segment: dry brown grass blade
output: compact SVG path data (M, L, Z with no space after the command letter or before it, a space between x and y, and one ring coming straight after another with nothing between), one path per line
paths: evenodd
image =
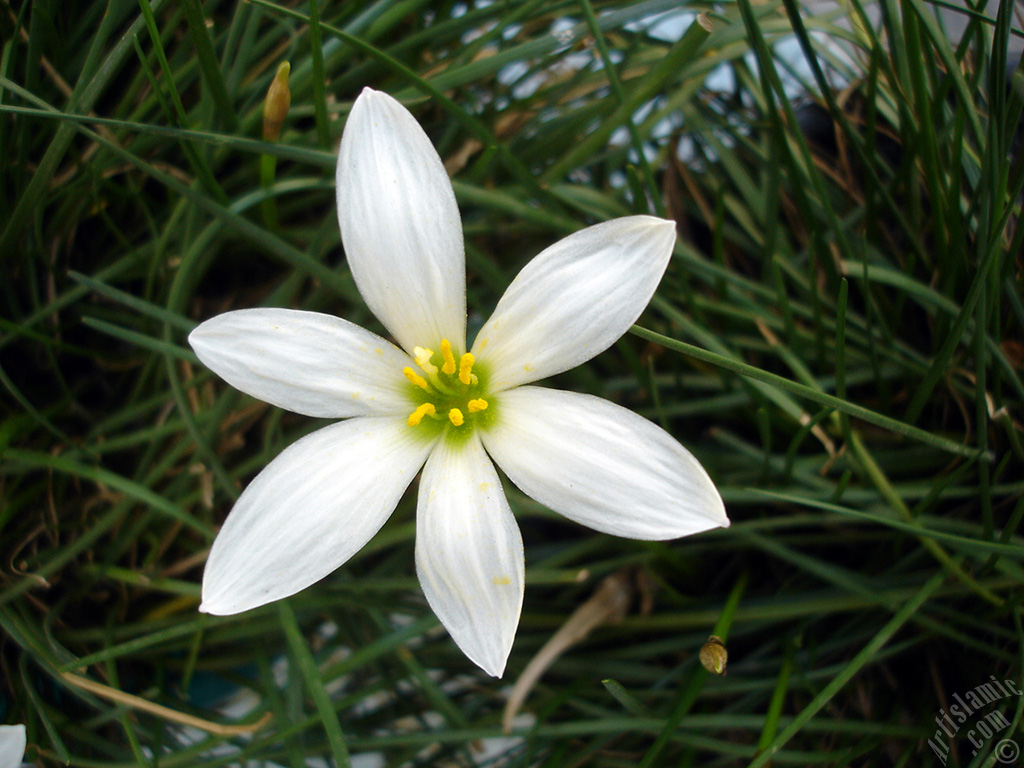
M502 721L503 731L511 733L514 718L532 688L550 665L569 648L586 637L593 629L602 624L618 622L625 617L637 589L632 567L615 572L603 580L588 600L577 608L569 618L538 652L525 668L515 684L504 709Z
M180 712L72 673L62 673L61 677L68 683L95 695L156 716L168 721L187 726L191 726L215 735L230 736L252 733L264 727L274 716L269 711L252 724L238 725L225 725L209 721Z

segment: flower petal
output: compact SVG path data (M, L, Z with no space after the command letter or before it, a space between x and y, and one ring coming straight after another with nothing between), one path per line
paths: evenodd
M666 269L675 241L675 223L648 216L630 216L602 223L572 234L539 254L519 273L500 300L494 312L477 336L472 353L489 367L490 391L498 391L533 381L573 368L609 347L626 332L647 305Z
M397 415L411 410L407 384L401 370L412 363L408 357L391 343L352 323L326 314L285 309L258 308L227 312L205 321L191 332L189 342L202 362L232 386L254 397L291 411L317 417L339 418L362 415Z
M405 417L365 417L339 422L306 436L287 448L256 477L240 496L213 544L204 572L201 611L221 615L238 613L293 594L325 577L357 552L382 527L430 451L431 443L407 427Z
M16 725L0 725L0 768L18 768L22 763L27 741L25 724Z
M720 495L699 462L665 431L629 410L593 396L536 387L524 387L502 393L497 403L500 416L482 436L486 449L509 478L525 493L553 510L583 525L614 535L645 540L665 540L729 525Z
M401 104L388 95L365 88L353 105L342 137L337 166L337 201L342 240L354 279L368 306L410 354L415 346L432 347L446 337L457 349L465 349L466 298L465 293L465 261L461 222L452 187L441 160L422 128Z
M465 655L488 673L496 677L502 676L518 624L524 592L524 560L522 539L495 470L475 435L467 442L455 445L442 438L428 459L421 480L418 499L416 545L417 573L429 604Z

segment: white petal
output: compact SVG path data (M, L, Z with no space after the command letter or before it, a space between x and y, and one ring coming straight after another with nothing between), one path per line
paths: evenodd
M522 539L495 470L475 435L463 444L452 445L442 437L428 460L422 476L418 499L416 545L417 573L430 606L467 657L494 677L502 676L518 624L524 592L524 560Z
M648 216L632 216L605 222L570 235L539 254L518 274L477 336L472 352L489 369L489 390L498 391L540 379L573 368L609 347L629 329L649 302L667 266L675 241L675 223Z
M316 417L340 418L361 415L383 415L408 413L411 409L407 383L402 374L403 367L411 365L409 357L388 341L348 321L320 313L283 309L260 308L234 311L215 316L199 325L189 336L189 342L202 362L232 386L257 398L288 410Z
M465 262L461 223L452 187L439 156L419 124L401 104L388 95L366 88L355 101L344 130L337 165L337 201L342 240L353 277L369 307L410 354L416 346L435 348L444 337L458 349L465 350Z
M430 452L431 444L408 427L404 417L364 417L336 423L304 437L285 450L256 477L239 498L213 544L204 572L201 611L221 615L238 613L293 594L325 577L357 552L382 526Z
M25 725L0 725L0 768L18 768L22 763L27 741Z
M536 387L524 387L502 393L496 400L498 418L482 436L484 445L497 464L521 490L549 508L591 528L618 536L648 540L665 540L729 525L720 495L699 462L665 431L629 410L593 396Z

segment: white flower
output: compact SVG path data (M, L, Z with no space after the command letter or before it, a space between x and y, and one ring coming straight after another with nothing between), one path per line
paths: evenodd
M24 724L17 725L0 725L0 768L18 768L22 763L26 746L26 729Z
M627 217L588 227L543 251L519 273L466 352L465 264L461 224L452 187L437 153L412 115L390 96L366 88L353 105L344 133L337 164L337 200L342 239L354 280L369 306L398 342L398 346L341 318L287 309L246 309L219 315L199 325L188 338L200 360L236 388L282 408L312 416L346 419L304 437L281 453L244 491L214 542L204 573L201 611L231 615L293 594L328 575L365 545L382 526L421 467L415 554L417 573L428 602L464 653L488 673L501 677L518 623L524 592L523 542L492 461L525 493L568 518L609 534L648 540L670 539L729 524L720 496L697 460L665 431L633 413L596 397L526 385L580 364L612 345L640 315L660 281L674 247L674 223L646 216Z

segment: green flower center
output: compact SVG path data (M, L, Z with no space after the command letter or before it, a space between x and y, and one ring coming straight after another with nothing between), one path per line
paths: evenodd
M418 405L408 418L408 426L424 429L448 429L468 435L474 425L489 422L493 417L492 403L485 399L486 387L480 371L474 372L475 358L468 352L456 358L448 339L442 339L439 352L423 347L414 347L414 358L420 373L411 367L403 368L403 374L412 386L414 400Z

